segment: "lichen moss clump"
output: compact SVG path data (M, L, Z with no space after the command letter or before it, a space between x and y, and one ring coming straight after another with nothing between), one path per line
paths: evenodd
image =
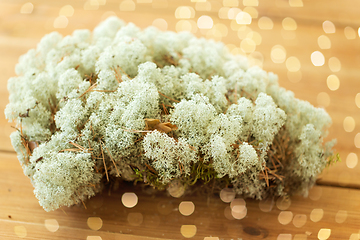
M158 189L165 189L171 186L180 186L186 189L196 184L211 184L212 188L232 187L237 194L260 199L271 195L280 196L298 193L305 194L314 183L317 175L334 159L332 149L334 141L322 143L332 119L323 109L314 107L306 101L296 99L293 93L278 86L276 75L264 71L258 67L250 67L245 56L231 55L222 43L197 38L189 33L162 32L153 27L142 30L131 23L127 24L116 18L109 18L92 31L86 30L77 30L70 36L63 37L55 32L44 37L36 48L29 51L21 57L16 67L17 76L9 79L10 102L5 111L7 118L16 122L17 131L11 133L11 140L26 175L31 179L35 194L43 208L48 211L82 202L100 191L103 185L116 179L145 183Z

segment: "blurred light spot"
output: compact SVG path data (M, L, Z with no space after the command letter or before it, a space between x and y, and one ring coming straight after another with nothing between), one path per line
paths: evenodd
M180 231L183 237L187 238L191 238L195 236L197 231L197 229L195 225L182 225Z
M63 16L61 16L57 17L54 21L53 26L55 28L66 28L68 24L68 20L67 17Z
M84 10L98 10L99 6L99 2L96 0L89 0L85 2L84 7L83 5Z
M310 217L311 221L315 222L319 222L323 217L324 213L323 209L313 209L310 214Z
M286 52L285 48L281 45L276 45L272 47L271 52L271 58L274 63L283 63L285 61L286 57Z
M356 154L354 153L349 153L346 159L346 163L347 167L353 169L351 168L355 168L358 162L358 158Z
M342 224L340 223L344 223L346 221L347 215L348 217L347 211L343 210L339 210L336 214L335 219L336 222Z
M283 19L282 24L282 25L285 31L286 30L293 31L297 29L297 25L296 21L293 18L287 17Z
M270 30L272 29L274 25L272 20L268 17L264 17L266 16L262 17L258 20L258 27L263 30Z
M245 7L243 10L243 12L245 12L249 14L252 18L258 18L258 12L256 8L252 7Z
M74 12L74 8L70 5L66 5L64 6L60 9L59 13L60 17L62 15L68 17L69 17L73 16Z
M223 202L228 203L229 203L234 200L236 194L235 193L232 188L225 188L220 191L220 198Z
M358 108L360 108L360 93L357 93L355 99L355 103Z
M304 214L296 214L293 219L293 225L298 228L299 228L303 227L306 223L307 219L307 216Z
M309 198L314 201L316 201L320 199L322 195L322 188L319 186L315 186L309 190Z
M360 26L358 29L358 35L360 38Z
M177 32L184 31L188 31L194 33L198 32L197 31L197 27L196 22L195 22L192 20L182 20L178 21L175 27L175 28Z
M290 82L296 83L300 81L301 81L302 77L302 73L300 69L299 71L295 72L293 72L287 71L287 76Z
M276 206L281 210L285 210L289 208L291 204L291 200L290 197L286 196L284 197L279 197L276 202Z
M255 51L256 47L256 44L252 39L246 38L242 40L240 44L240 48L243 52L247 53L251 53Z
M152 23L152 25L159 29L159 30L166 31L168 27L168 24L166 20L161 18L159 18L155 19Z
M259 202L259 207L261 211L266 212L270 212L272 210L274 203L274 202L273 198L266 198L268 199L264 199L260 201Z
M175 11L175 17L178 19L187 19L194 18L195 14L195 10L191 7L185 6L182 6L178 7Z
M323 66L325 62L325 58L323 54L322 53L318 51L314 51L311 55L311 62L312 62L314 66Z
M242 198L237 198L233 200L232 200L230 204L230 208L233 209L235 206L237 210L237 211L241 211L246 208L246 201Z
M355 127L355 121L353 117L347 116L344 120L344 129L346 132L350 132L354 131Z
M143 215L140 213L136 212L132 212L128 214L127 219L128 223L132 226L140 226L142 224L143 220Z
M360 148L360 133L357 133L354 139L354 143L356 148Z
M152 3L152 8L156 8L154 9L161 8L167 8L168 6L168 1L166 0L153 0Z
M236 16L236 22L239 24L251 24L252 20L252 19L249 13L245 12L239 12Z
M307 235L305 234L295 234L293 240L307 240Z
M182 201L179 205L179 211L182 215L186 216L190 216L194 211L195 210L195 206L193 202L189 201Z
M239 39L243 39L247 38L248 34L253 31L252 30L250 27L245 26L241 26L237 31L237 34Z
M206 15L204 15L200 17L199 18L197 21L197 25L199 29L211 29L213 26L213 21L211 17Z
M230 9L229 7L223 7L218 11L218 15L220 19L228 19L228 13Z
M320 92L317 96L317 102L320 107L328 107L330 104L330 98L329 94L328 94L325 92Z
M205 237L204 240L219 240L219 237Z
M160 201L159 203L158 201L157 208L160 214L164 215L168 215L172 212L174 208L173 204L169 201Z
M334 91L338 89L340 85L340 81L338 77L337 76L332 74L327 77L327 85L330 90Z
M327 20L325 21L324 21L322 25L324 32L329 34L331 33L335 33L335 26L331 21Z
M207 1L203 1L205 2L196 2L195 7L196 11L211 11L211 3Z
M286 66L288 70L288 71L293 72L298 72L300 70L301 66L301 64L297 57L292 56L290 57L286 60Z
M355 30L351 27L347 26L346 28L345 26L344 33L346 38L350 40L353 39L357 38L356 37L356 33Z
M290 7L303 7L303 1L301 0L289 0L289 3Z
M277 240L292 240L292 234L279 234L277 238Z
M33 12L34 6L31 2L26 2L28 3L23 4L20 10L20 13L23 14L31 14Z
M171 182L167 188L168 193L173 197L177 198L182 197L185 191L185 187L181 182L180 180L176 179L172 181Z
M234 220L234 217L232 215L232 210L230 206L227 206L224 210L224 214L225 218L227 218L229 220Z
M337 72L341 70L341 63L339 59L335 57L331 57L328 62L329 67L332 72Z
M136 7L136 5L134 1L130 0L124 0L120 3L119 7L120 11L134 11Z
M218 24L215 24L214 28L219 31L222 37L226 37L228 33L228 27L224 24L220 23L216 23Z
M331 229L327 229L323 228L324 229L320 229L318 233L318 239L321 240L325 240L329 238L331 234Z
M278 216L278 220L280 224L285 225L286 225L291 222L293 217L293 213L290 211L281 211Z
M46 219L45 222L45 227L48 231L52 232L56 232L59 228L59 224L57 220L55 219Z
M127 192L123 194L121 200L124 206L128 208L132 208L136 206L138 202L138 198L136 194L131 192Z
M236 19L237 14L240 14L238 13L243 12L238 8L230 8L228 12L228 19Z
M237 7L239 4L238 0L223 0L223 6L228 7Z
M259 1L257 0L243 0L243 5L246 6L258 6L259 5Z
M87 236L86 240L101 240L103 239L99 236Z
M19 237L21 238L25 238L27 235L27 231L25 227L23 226L15 226L14 229L15 234Z
M325 35L321 35L320 37L319 35L317 42L318 40L318 44L321 49L330 49L331 47L331 43L330 39L326 36Z
M90 229L94 230L98 230L102 227L103 223L102 219L98 217L89 217L87 220L87 224Z
M359 240L360 238L360 234L356 233L352 233L354 234L351 234L349 240Z
M258 32L252 31L250 32L246 35L246 38L248 38L254 41L256 45L260 45L262 41L262 37L261 36Z

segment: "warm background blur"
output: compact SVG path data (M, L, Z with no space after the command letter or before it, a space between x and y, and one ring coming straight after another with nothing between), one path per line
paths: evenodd
M54 1L34 0L30 2L19 0L0 0L0 144L0 239L86 239L90 240L107 239L141 239L164 238L176 239L190 237L209 240L222 239L258 239L262 238L283 240L316 239L360 239L360 165L358 161L360 151L360 2L352 0L272 0L71 0ZM7 79L15 75L14 68L20 56L35 46L44 35L56 30L65 36L80 28L92 29L101 21L112 15L117 16L127 22L132 22L142 28L153 25L162 30L189 31L197 36L223 41L233 54L247 54L251 63L278 74L280 85L295 92L296 97L306 100L316 106L325 108L334 120L328 138L338 138L337 150L342 158L342 162L324 172L318 181L318 185L310 193L309 198L295 197L288 199L269 199L261 202L240 198L229 203L234 196L224 191L222 197L203 198L196 196L186 196L180 199L171 198L163 194L149 195L143 192L125 193L133 190L128 187L111 194L105 193L86 202L87 210L82 205L47 213L39 206L32 192L32 187L28 178L24 176L10 142L9 135L13 130L5 119L3 111L8 101L8 95L6 87Z

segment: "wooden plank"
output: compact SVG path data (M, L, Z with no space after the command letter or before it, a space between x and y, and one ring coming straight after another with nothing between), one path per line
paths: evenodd
M27 238L32 239L84 239L88 236L99 236L105 239L146 239L141 237L175 239L183 238L180 228L184 225L195 225L197 230L194 239L203 239L210 236L222 239L240 238L247 239L257 239L262 238L275 239L281 234L290 234L294 237L308 235L306 239L316 239L320 229L331 229L331 239L348 239L352 233L359 233L360 218L358 216L360 209L360 190L329 187L317 187L310 191L309 198L298 196L291 198L291 203L274 200L271 209L268 201L261 202L249 199L245 199L247 211L246 217L240 220L228 218L229 203L222 202L218 195L204 195L198 194L188 195L179 199L169 197L162 193L149 194L151 189L144 191L126 184L120 185L120 189L112 192L110 197L106 191L86 202L87 210L82 205L46 213L38 204L32 192L33 188L28 178L23 175L22 170L14 155L0 153L0 176L0 195L0 238L13 239L26 229ZM126 208L121 201L121 197L126 192L135 192L138 198L138 204L133 208ZM191 202L195 205L195 212L189 216L182 215L179 211L179 206L182 201ZM87 223L89 217L101 218L102 222L98 231L91 230ZM48 219L55 219L59 225L58 231L52 224L53 233L46 229Z

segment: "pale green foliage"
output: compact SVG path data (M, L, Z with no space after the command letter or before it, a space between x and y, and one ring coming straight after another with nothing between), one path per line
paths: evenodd
M258 67L251 67L244 56L230 54L223 44L204 39L199 39L188 33L162 32L153 27L142 30L131 23L127 24L113 17L101 23L92 32L88 30L77 30L70 36L63 37L58 33L52 33L45 36L36 47L21 56L16 67L17 76L8 80L9 102L5 110L6 118L15 122L18 130L11 135L11 140L26 175L30 178L41 205L48 211L77 203L97 193L109 178L118 177L128 181L142 181L155 187L164 187L176 178L188 186L200 181L232 185L237 193L261 199L271 192L280 195L296 192L306 193L314 182L316 177L329 163L327 159L332 155L333 142L322 143L331 120L326 111L314 107L309 103L295 98L293 93L278 86L277 75L266 72ZM275 168L272 157L282 151L275 150L279 140L290 153L280 160L286 165ZM282 177L271 176L270 183L265 174L272 171ZM157 126L148 126L155 118L163 125ZM173 126L170 131L163 131L168 126Z

